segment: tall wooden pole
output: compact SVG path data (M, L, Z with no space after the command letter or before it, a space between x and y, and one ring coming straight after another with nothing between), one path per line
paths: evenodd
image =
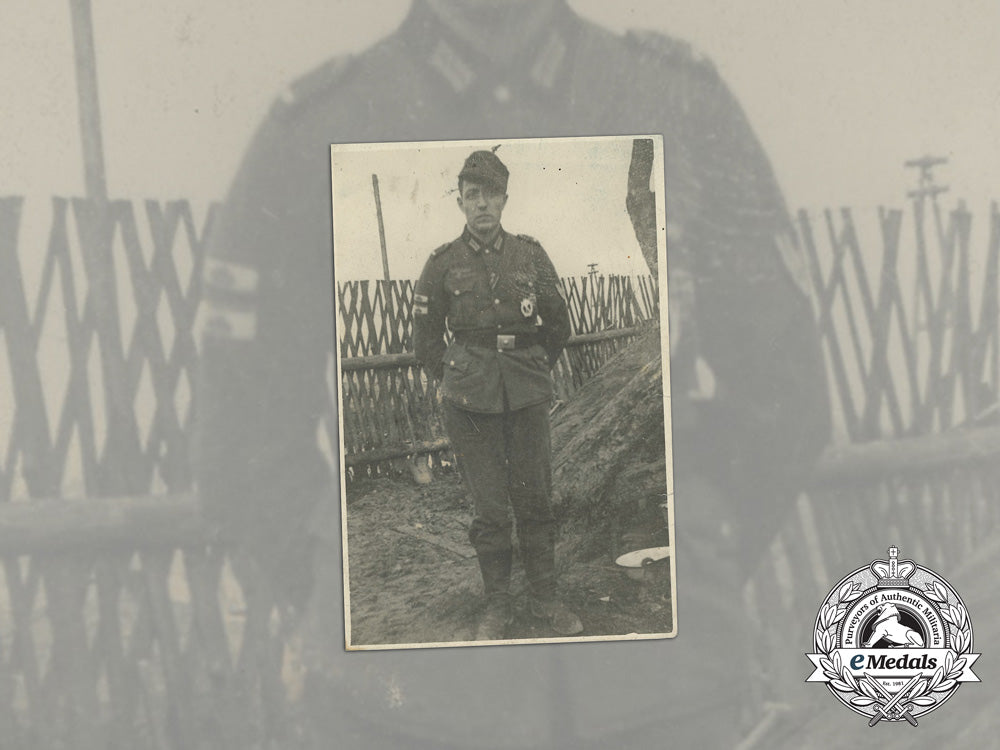
M90 0L69 0L71 10L81 143L83 155L86 196L93 200L104 201L107 197L107 191L103 147L92 17Z
M101 127L100 106L91 5L91 0L69 0L71 14L79 116L86 193L85 200L72 202L77 222L85 271L88 280L90 301L93 305L100 348L108 428L99 491L107 494L134 491L133 483L141 484L141 472L136 459L140 446L132 408L133 397L126 372L126 355L119 331L120 312L116 292L116 271L111 246L114 227L108 199Z
M375 202L380 241L382 262L385 282L390 280L390 275L387 255L387 251L381 204L378 179L376 174L372 174L372 180Z

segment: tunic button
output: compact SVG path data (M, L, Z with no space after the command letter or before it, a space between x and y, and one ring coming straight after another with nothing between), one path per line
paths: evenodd
M454 366L456 361L452 360L448 363L452 366Z
M494 89L494 96L497 101L503 103L510 101L511 97L511 92L507 85L501 84Z
M457 289L454 290L454 295L456 295L456 296L460 294L460 291Z
M502 324L498 324L497 327L498 330L503 328Z
M485 250L485 254L489 254L491 250L487 249Z
M495 299L494 302L495 305L499 305L500 304L500 300L499 299Z

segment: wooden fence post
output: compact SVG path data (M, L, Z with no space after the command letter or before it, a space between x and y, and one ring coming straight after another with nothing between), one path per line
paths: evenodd
M13 444L7 452L12 458L4 469L0 501L8 502L18 466L16 456L21 455L23 474L31 494L50 494L58 489L53 480L56 474L52 465L52 448L38 362L34 355L36 338L31 322L18 256L18 238L23 199L19 197L0 198L0 327L3 331L10 369L10 381L14 395L14 423L10 438ZM40 740L44 742L49 736L49 722L55 697L42 685L42 672L38 662L33 628L32 607L39 588L38 570L34 564L25 577L16 558L5 557L3 561L6 585L17 636L15 640L16 656L23 676L30 718Z

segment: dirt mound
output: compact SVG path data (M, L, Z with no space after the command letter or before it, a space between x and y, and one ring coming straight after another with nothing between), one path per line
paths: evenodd
M556 501L565 526L580 537L579 556L590 559L606 554L617 555L625 547L658 546L666 544L667 532L661 506L666 500L666 475L660 331L652 327L609 361L553 416L553 479Z

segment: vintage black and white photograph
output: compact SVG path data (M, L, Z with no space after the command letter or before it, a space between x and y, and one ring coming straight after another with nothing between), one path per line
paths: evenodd
M338 325L346 638L349 649L668 637L674 633L677 607L673 573L668 370L659 365L667 341L664 248L662 139L658 136L332 145L334 264Z
M889 750L990 746L1000 734L999 600L992 571L1000 564L1000 189L1000 66L995 65L1000 6L995 0L288 0L4 0L0 26L0 593L0 746L5 750L297 750L388 747L496 750L680 747L794 750L843 746ZM371 309L349 325L414 305L414 288L434 250L462 236L457 176L473 151L491 151L509 171L503 229L537 239L568 293L569 317L592 322L569 338L553 372L550 430L557 600L585 627L577 636L557 636L549 619L533 617L511 508L511 638L539 634L551 644L481 648L398 648L403 643L503 643L474 640L488 603L470 530L475 510L444 424L402 325L341 338L340 286L367 283ZM918 725L858 722L820 685L805 685L820 603L844 573L885 555L890 545L954 585L974 626L979 685L966 685ZM645 245L631 218L643 205L665 211L669 305L670 362L673 517L669 558L675 638L565 644L600 630L626 632L619 604L666 619L657 589L615 562L631 552L662 546L655 502L637 526L590 510L632 507L653 463L610 468L589 435L602 422L570 410L575 395L597 387L626 394L635 342L613 338L651 309L640 293L650 265L611 252ZM650 203L629 188L630 151L597 206L566 182L550 186L520 161L514 139L661 134L664 183ZM332 245L331 144L457 142L470 146L411 174L377 162L357 171L357 242L346 255ZM581 314L583 294L628 277L642 304L604 328ZM338 408L344 373L386 398L352 426ZM341 466L349 493L346 524L374 544L344 577ZM625 426L662 408L661 390L589 403L625 410ZM412 391L378 367L340 373L337 358L399 357ZM345 649L345 582L352 601L354 640L378 651ZM574 362L574 339L606 335L589 359ZM369 264L333 276L334 255ZM613 209L621 230L605 243L592 225L611 226ZM364 351L382 335L397 355ZM430 225L421 207L440 205L442 220ZM385 450L369 467L347 457ZM387 274L402 298L380 293ZM590 380L565 381L570 364Z

